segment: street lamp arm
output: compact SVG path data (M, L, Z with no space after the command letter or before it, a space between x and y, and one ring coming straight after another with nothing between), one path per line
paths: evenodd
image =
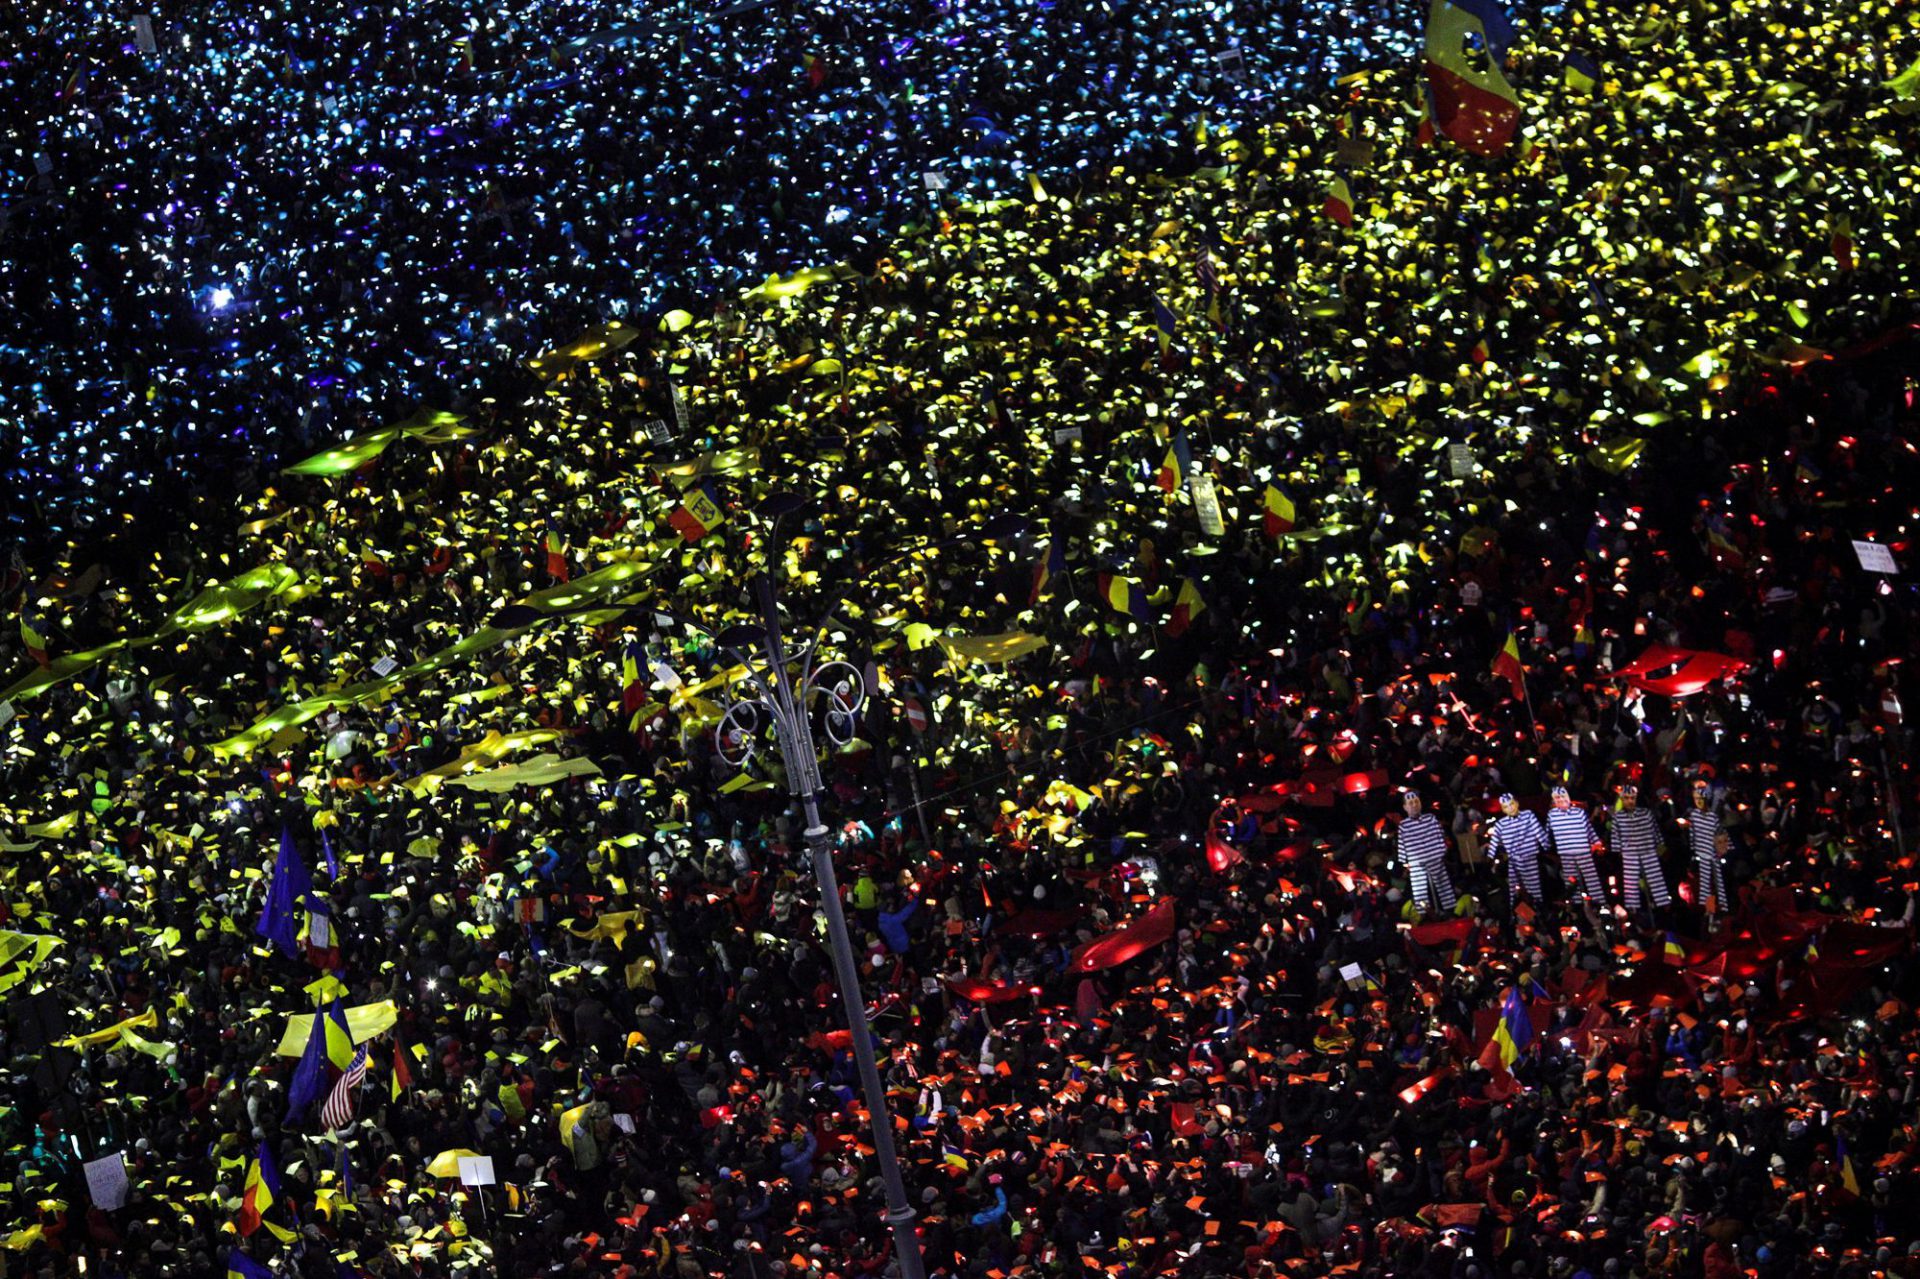
M802 650L789 649L783 640L772 579L763 572L753 583L763 629L747 644L735 627L723 635L696 621L661 612L655 615L690 628L708 639L729 663L739 667L753 694L729 704L716 728L716 747L731 763L730 744L743 754L736 766L750 759L771 721L787 772L788 789L805 817L804 835L828 926L830 953L865 1098L875 1154L886 1190L885 1220L892 1235L901 1279L925 1279L925 1268L914 1226L916 1215L906 1195L885 1087L879 1075L861 984L836 877L831 840L819 810L820 774L807 707L814 694L828 698L824 722L829 739L843 746L851 741L868 692L861 670L843 659L817 660L835 612L831 610Z

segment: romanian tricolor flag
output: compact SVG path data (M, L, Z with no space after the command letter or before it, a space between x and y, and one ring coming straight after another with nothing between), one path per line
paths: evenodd
M1098 577L1098 588L1100 596L1117 612L1130 617L1143 625L1151 625L1152 613L1144 591L1139 585L1118 574L1101 573Z
M237 1248L229 1249L227 1262L226 1279L273 1279L272 1272L264 1265L243 1254Z
M1507 679L1516 700L1525 699L1524 671L1516 636L1510 633L1503 647L1493 660L1492 670L1495 675Z
M307 961L313 966L323 971L330 971L342 966L340 939L331 919L331 903L318 893L309 893L305 899L307 906L307 923L305 931Z
M1685 967L1687 955L1685 947L1671 931L1664 932L1662 960L1666 963L1678 967Z
M1434 121L1430 96L1424 88L1420 93L1414 137L1417 146L1426 146L1433 142L1435 135Z
M323 1013L318 1014L324 1027L327 1057L337 1069L345 1070L353 1058L355 1049L344 1008L336 995Z
M1496 1024L1488 1048L1488 1055L1497 1057L1499 1068L1508 1070L1527 1047L1534 1043L1535 1033L1527 1009L1516 988L1508 991L1502 1003L1500 1019ZM1492 1069L1494 1065L1483 1056L1482 1062Z
M1707 541L1717 558L1723 558L1737 565L1744 565L1745 558L1739 547L1729 536L1725 518L1717 515L1706 522Z
M1481 337L1475 343L1469 353L1469 359L1476 367L1486 364L1490 357L1490 352L1485 338Z
M1322 207L1326 217L1345 228L1353 225L1352 198L1348 185L1343 178L1335 177L1329 186Z
M1173 437L1166 454L1155 477L1155 485L1164 493L1173 493L1183 485L1192 469L1190 449L1186 434L1183 430Z
M1269 483L1265 489L1263 500L1263 525L1266 536L1275 540L1295 527L1296 509L1292 500L1283 490Z
M631 717L647 702L647 682L644 674L643 649L639 641L629 641L624 648L622 659L622 714Z
M1844 1135L1836 1134L1836 1149L1841 1167L1842 1184L1845 1190L1857 1198L1861 1195L1861 1186L1851 1158L1849 1148Z
M1580 93L1591 94L1598 83L1600 74L1598 66L1591 57L1576 51L1568 51L1564 56L1563 72L1566 86Z
M20 616L19 623L22 642L30 656L43 668L51 665L47 653L45 640L24 610Z
M1030 606L1036 603L1046 591L1052 578L1066 570L1065 542L1057 535L1049 539L1047 550L1034 566L1029 602Z
M1833 257L1840 270L1849 272L1855 269L1854 244L1850 217L1841 214L1830 222L1832 228L1830 246Z
M259 1143L255 1159L250 1163L244 1180L237 1225L240 1236L249 1236L260 1227L264 1214L274 1202L274 1188L280 1180L267 1144L264 1139Z
M547 573L555 583L564 583L570 580L570 570L567 555L567 543L563 534L557 529L549 529L545 538Z
M1187 630L1195 618L1205 611L1206 604L1192 576L1184 576L1166 628L1168 636L1177 638Z
M691 543L700 541L714 529L725 522L725 517L719 505L717 494L710 482L703 482L686 493L681 504L668 517L669 524L686 541Z
M394 1046L392 1068L390 1075L391 1098L396 1101L401 1097L403 1090L414 1085L410 1069L405 1060L405 1055L397 1041Z
M1437 127L1465 150L1484 156L1495 156L1506 148L1517 125L1519 113L1518 97L1501 69L1514 32L1495 0L1433 0L1427 34L1427 69ZM1478 48L1468 49L1469 40L1477 42Z
M1159 331L1160 346L1162 355L1166 354L1177 333L1177 317L1156 294L1154 298L1153 309L1156 327Z

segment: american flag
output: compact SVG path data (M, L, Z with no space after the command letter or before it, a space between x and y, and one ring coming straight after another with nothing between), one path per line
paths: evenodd
M1197 250L1197 269L1199 278L1209 298L1219 292L1219 283L1209 247L1203 242Z
M322 1122L330 1130L344 1128L354 1120L355 1095L367 1072L368 1050L363 1043L356 1051L347 1068L336 1081L322 1109Z

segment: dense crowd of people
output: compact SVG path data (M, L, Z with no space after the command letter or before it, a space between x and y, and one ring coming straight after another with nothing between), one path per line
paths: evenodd
M1177 2L1122 9L1085 3L687 4L664 13L566 0L522 0L480 12L444 1L395 7L352 0L279 8L199 0L148 16L152 53L133 24L137 7L89 3L25 5L0 75L15 121L8 196L0 207L0 366L6 373L0 421L9 491L1 537L26 543L162 508L181 485L246 492L246 472L416 402L518 395L515 363L585 323L679 306L724 286L862 252L927 209L926 171L968 196L1024 184L1024 170L1077 173L1125 154L1164 153L1196 113L1245 114L1365 56L1412 52L1419 15L1395 8Z
M1920 52L1894 9L1743 0L1723 9L1569 6L1514 47L1522 133L1496 160L1423 139L1415 65L1376 65L1252 125L1184 118L1178 152L957 200L870 249L661 317L568 311L613 259L600 226L575 285L543 298L506 244L492 287L552 350L383 416L341 414L291 473L176 489L169 515L17 565L0 725L0 990L6 994L5 1275L582 1275L819 1279L892 1273L879 1174L783 760L714 734L740 684L716 633L752 618L751 576L775 575L792 635L831 612L820 647L862 669L871 701L822 758L825 808L927 1269L935 1275L1917 1276L1920 1163L1912 742L1900 709L1916 619L1913 587L1855 552L1862 541L1909 562L1920 477L1912 374L1910 93L1884 84ZM355 325L351 342L437 342L423 303Z

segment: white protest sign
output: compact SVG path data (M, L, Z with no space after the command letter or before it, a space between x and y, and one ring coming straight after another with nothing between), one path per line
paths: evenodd
M925 188L928 192L946 191L949 187L948 179L940 171L923 171L923 181Z
M376 675L383 678L396 668L398 664L392 656L384 656L375 663L372 669Z
M460 1156L457 1161L461 1184L472 1186L480 1186L496 1184L493 1159L489 1156Z
M1464 443L1449 443L1448 450L1450 470L1453 479L1463 479L1473 476L1478 471L1478 464L1469 446Z
M631 1114L623 1113L616 1113L611 1116L615 1126L625 1133L633 1134L637 1131L634 1118Z
M669 383L674 414L679 433L685 433L688 427L688 416L686 404L680 388L676 385Z
M1853 540L1852 545L1861 566L1865 571L1897 575L1900 571L1890 549L1885 545L1870 541Z
M1360 963L1349 963L1341 966L1339 973L1342 979L1348 982L1358 982L1362 980L1363 972Z
M153 31L151 17L145 13L134 16L133 22L137 49L144 55L152 55L158 52L158 48Z
M650 669L658 684L670 690L677 691L683 686L683 682L670 665L663 661L655 661L650 664Z
M97 1207L104 1211L113 1211L125 1205L129 1189L129 1179L122 1152L115 1153L87 1163L84 1168L90 1196Z
M1083 428L1076 426L1056 429L1053 434L1054 441L1056 445L1074 441L1080 441L1084 439Z
M1208 536L1215 537L1223 536L1225 531L1224 521L1217 494L1217 489L1213 476L1195 471L1190 474L1190 489L1202 531Z
M16 713L11 701L0 701L0 728L3 728L14 719Z

